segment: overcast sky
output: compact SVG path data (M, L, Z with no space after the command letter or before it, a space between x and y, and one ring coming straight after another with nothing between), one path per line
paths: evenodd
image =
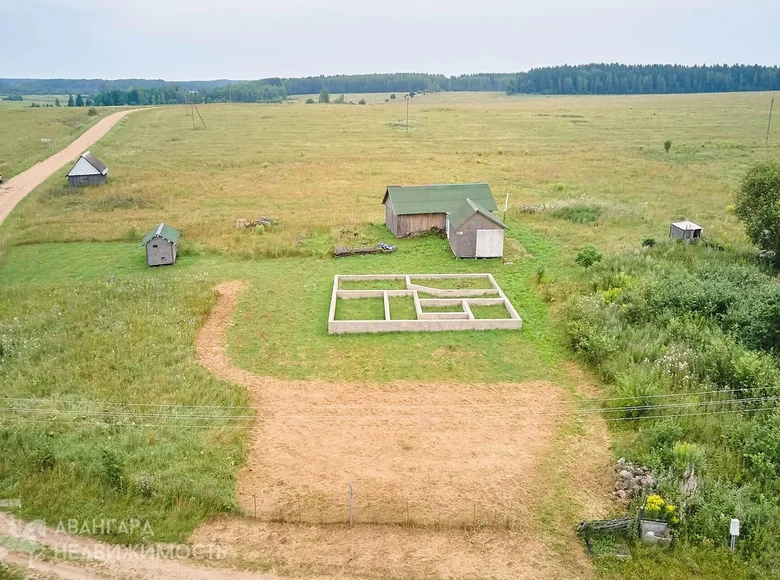
M227 78L252 79L273 76L297 76L383 72L432 72L453 75L474 72L513 72L539 66L596 62L710 64L717 63L780 64L780 0L384 0L0 0L0 77L55 78L159 78L174 80Z

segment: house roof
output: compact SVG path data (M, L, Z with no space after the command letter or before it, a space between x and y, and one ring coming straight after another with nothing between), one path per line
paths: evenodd
M495 211L497 207L488 183L469 183L467 184L450 184L415 186L388 186L382 201L384 205L389 197L391 200L393 209L397 215L403 215L433 213L451 213L461 206L466 199L470 199L489 211Z
M109 169L89 151L82 154L67 175L69 176L107 175Z
M146 246L150 241L156 237L160 237L172 243L176 244L180 237L180 232L169 226L163 223L161 223L146 234L143 239L141 246Z
M457 229L475 214L479 213L497 225L505 229L509 228L500 219L484 208L469 198L468 198L461 205L448 215L451 229Z
M685 221L675 222L671 224L679 229L688 231L689 230L700 230L704 228L690 221L686 220Z

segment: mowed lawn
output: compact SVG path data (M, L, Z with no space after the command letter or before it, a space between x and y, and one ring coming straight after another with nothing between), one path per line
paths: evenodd
M136 114L95 145L92 150L111 168L109 186L76 193L63 188L65 168L24 202L0 230L9 244L51 241L138 239L153 224L163 219L184 231L183 245L244 257L325 254L333 244L352 240L365 241L365 225L383 221L382 193L387 184L487 181L499 202L510 193L510 213L569 248L592 242L609 249L635 243L645 235L665 236L669 220L685 217L702 223L709 234L741 241L741 230L727 208L740 176L751 162L779 155L780 129L774 129L768 148L764 144L769 96L763 93L593 97L509 97L499 94L449 93L421 95L411 100L409 136L405 127L406 105L402 99L365 105L307 105L300 101L271 105L225 104L200 107L208 128L193 129L184 107L164 107ZM595 224L574 224L544 215L520 214L522 206L581 201L598 204L603 210ZM235 218L253 219L263 215L281 219L282 228L249 238L233 230ZM672 139L671 151L665 154L662 143Z

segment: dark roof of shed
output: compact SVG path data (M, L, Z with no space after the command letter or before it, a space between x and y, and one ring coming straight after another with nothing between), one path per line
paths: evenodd
M108 168L89 151L85 151L79 158L69 172L68 175L79 175L90 174L93 172L86 172L77 170L82 163L82 159L85 161L101 175L106 175L108 172Z
M177 243L180 237L180 232L169 226L163 223L161 223L146 234L143 239L141 246L145 246L150 241L156 237L160 237L172 243Z
M451 213L461 206L466 199L470 199L489 211L495 211L497 207L488 183L469 183L467 184L449 184L414 186L388 186L382 201L384 205L390 196L393 208L397 215L403 215L433 213Z
M508 228L500 219L484 208L469 198L467 198L456 210L450 213L448 217L451 229L457 229L461 226L474 215L478 213L502 228L506 229Z

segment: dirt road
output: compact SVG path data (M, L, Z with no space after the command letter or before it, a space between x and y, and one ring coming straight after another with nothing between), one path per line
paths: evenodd
M4 221L18 203L28 194L65 164L74 160L109 131L115 124L127 115L140 109L132 109L114 113L102 119L92 127L66 147L9 180L0 186L0 225Z

